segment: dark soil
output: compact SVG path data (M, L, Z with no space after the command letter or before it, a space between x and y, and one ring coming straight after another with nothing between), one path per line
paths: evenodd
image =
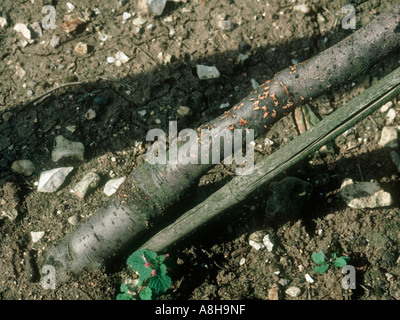
M36 261L75 227L68 222L69 217L79 215L81 223L108 200L102 186L112 177L125 176L144 161L147 131L153 128L167 129L169 120L177 120L180 128L193 128L222 114L221 104L227 102L232 106L252 90L251 78L262 83L284 68L307 59L344 38L354 31L341 28L343 0L304 1L311 10L306 14L292 9L298 1L242 1L192 0L168 1L162 17L149 16L140 33L136 34L132 21L138 17L137 1L105 1L83 0L72 2L76 7L70 14L64 1L56 1L57 29L43 30L43 35L26 46L21 45L22 36L12 30L16 23L31 24L43 20L42 6L52 1L1 1L0 15L8 20L8 26L0 30L0 212L16 209L19 214L15 220L0 216L0 299L59 300L116 299L121 282L131 275L123 259L105 269L88 272L69 282L57 285L55 290L43 289ZM400 262L399 253L400 231L400 175L390 157L390 149L379 147L380 132L386 124L386 112L378 111L335 140L335 152L327 156L317 153L286 173L311 183L313 187L311 198L296 216L272 221L265 214L270 188L266 186L241 205L169 249L168 253L176 265L171 274L173 285L162 299L271 299L274 292L281 299L339 300L400 299ZM328 92L311 103L313 110L321 120L399 66L399 53L387 58L354 82ZM345 178L361 181L377 181L394 199L393 206L377 209L359 210L348 208L339 195L340 185ZM356 290L343 290L341 269L333 267L323 274L315 274L311 255L320 250L349 256L356 271ZM256 140L256 160L272 152L299 135L293 115L280 120L267 134ZM218 165L201 179L195 193L191 196L192 206L231 178L230 166ZM38 193L36 184L42 171L68 165L74 166L73 172L56 193ZM68 160L52 163L51 156L57 134L85 145L85 161ZM357 28L367 24L374 16L387 11L398 1L355 1ZM101 176L101 184L82 200L71 194L70 190L91 169ZM273 251L256 250L249 245L248 236L256 230L272 235L276 243ZM86 16L86 29L80 33L67 34L60 26L63 20ZM37 169L32 176L26 177L13 171L10 165L19 159L30 159ZM195 71L197 64L216 66L222 75L219 79L199 80ZM118 51L122 51L131 59L120 67L106 61ZM221 13L234 23L234 30L224 31L217 26ZM400 97L392 101L397 117L391 126L400 126ZM73 50L79 41L89 45L87 54L78 54ZM192 109L192 116L182 117L176 112L181 105ZM31 231L44 231L44 238L33 244ZM284 292L293 285L302 290L296 298ZM60 36L60 44L56 49L48 45L54 34ZM55 87L68 84L35 101L30 102ZM89 109L95 110L96 118L88 119L84 116ZM124 12L137 13L124 23L122 18ZM108 35L107 41L99 41L99 32ZM266 137L275 143L271 146L263 144ZM249 55L246 61L238 60L239 54ZM314 279L313 284L305 280L306 273ZM282 201L292 201L290 193ZM21 67L26 74L18 73Z

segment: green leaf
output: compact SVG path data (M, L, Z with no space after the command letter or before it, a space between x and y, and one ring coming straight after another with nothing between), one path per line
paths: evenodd
M145 287L147 288L144 288L140 291L139 296L141 300L151 300L152 298L152 291L149 287Z
M157 253L153 251L145 249L143 251L145 257L147 261L148 262L153 264L156 263Z
M329 264L324 264L326 265L316 266L313 272L322 274L329 269Z
M150 278L149 283L149 288L151 288L156 294L160 294L163 293L170 287L171 283L172 282L170 277L166 275L161 275L157 276Z
M324 255L320 252L318 252L313 254L312 255L312 259L315 263L320 265L326 262L325 259Z
M161 255L157 256L156 260L158 265L161 265L164 261L166 259L166 255Z
M149 250L140 250L135 252L127 259L127 263L130 268L134 271L137 271L139 274L139 279L144 280L148 279L151 275L152 271L152 267L150 266L145 266L147 260L148 262L146 255L149 256L153 256L147 252L145 252Z
M341 256L338 258L343 258L348 264L350 260L350 257L346 256Z
M116 300L136 300L133 296L127 293L121 293L123 294L118 294L116 298Z
M334 261L333 262L333 263L335 266L340 268L346 266L347 264L346 258L345 260L343 257L340 257Z
M121 284L120 289L121 292L126 293L127 293L128 289L128 286L125 284Z
M157 268L156 269L156 275L158 276L162 276L166 275L167 269L166 265L162 264Z
M332 258L333 262L336 258L336 253L333 253Z

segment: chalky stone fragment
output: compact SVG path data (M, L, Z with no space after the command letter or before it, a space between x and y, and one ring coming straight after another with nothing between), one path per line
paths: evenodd
M84 159L84 145L80 142L72 142L63 137L63 136L60 135L56 137L56 147L52 152L52 158L53 162L56 162L62 159L67 158L74 158L78 160L83 161Z
M83 179L75 186L74 191L73 193L80 198L83 199L91 188L95 188L98 184L100 180L100 176L97 174L93 172L89 172L89 173L85 175Z
M343 199L349 207L356 209L375 208L385 207L391 205L393 201L391 195L383 190L378 183L374 182L362 182L354 183L352 179L345 179L342 184L340 193Z
M49 193L57 191L58 189L64 182L69 173L73 170L73 167L62 167L54 169L53 169L42 172L39 179L38 190L40 192L45 192Z

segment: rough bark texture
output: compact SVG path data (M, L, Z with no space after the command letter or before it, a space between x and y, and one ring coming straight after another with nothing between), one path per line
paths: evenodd
M280 72L224 114L197 129L210 128L219 130L228 129L254 129L255 137L261 135L278 120L299 106L322 94L328 89L342 85L364 73L377 62L399 47L400 39L400 5L396 5L392 11L379 17L367 26L359 30L339 43L305 62L288 68ZM66 281L70 274L80 274L83 269L95 268L103 265L145 231L150 220L157 220L169 206L177 202L193 183L210 168L212 164L186 165L152 165L145 163L130 174L115 195L111 197L107 206L94 213L89 220L63 239L59 244L48 252L42 264L55 266L57 281Z
M400 92L400 67L390 74L324 119L309 130L287 144L271 155L265 157L257 163L252 174L245 176L237 176L201 203L183 214L175 221L155 235L136 249L146 249L160 252L222 213L238 204L256 190L282 174L288 169L325 145L366 117L397 96Z

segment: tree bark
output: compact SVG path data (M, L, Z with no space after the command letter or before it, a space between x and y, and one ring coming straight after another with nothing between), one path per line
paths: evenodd
M333 87L338 87L368 71L373 65L398 48L400 41L400 5L396 5L391 12L381 15L368 25L357 31L342 41L305 62L288 68L280 72L224 114L208 123L201 126L198 130L211 128L221 131L225 129L254 129L255 137L260 136L282 117L287 115L297 107L317 97ZM193 183L211 168L212 164L175 164L152 165L147 162L132 172L114 195L110 199L107 206L94 213L88 220L67 236L55 247L49 250L42 264L55 266L58 282L68 280L70 274L79 274L85 269L96 268L103 265L145 232L150 221L156 222L168 208L177 203Z

